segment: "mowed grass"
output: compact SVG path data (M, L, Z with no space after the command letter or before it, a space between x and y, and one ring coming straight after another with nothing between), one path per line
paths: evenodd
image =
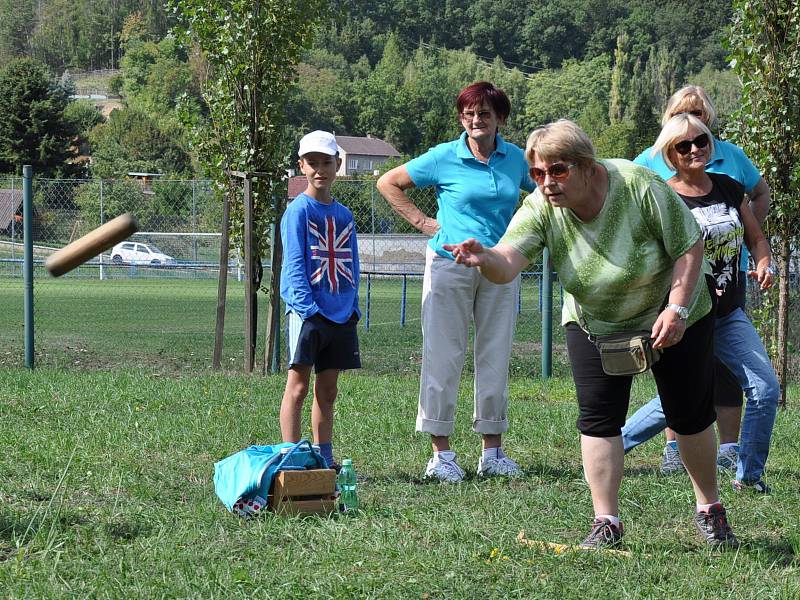
M268 515L246 522L228 513L213 493L213 463L251 443L273 443L279 440L278 411L284 376L201 375L170 377L139 371L94 371L0 368L0 474L0 598L351 598L800 598L800 414L796 408L779 412L767 477L775 489L772 496L736 495L724 484L721 492L743 546L736 552L719 553L703 547L691 525L693 499L686 476L658 476L660 444L654 440L629 456L621 494L627 556L599 552L558 554L526 548L515 540L521 529L531 539L575 544L586 534L592 513L589 495L580 467L574 391L569 379L538 380L518 376L511 381L510 426L504 447L524 467L525 477L514 481L476 479L479 439L470 429L471 380L465 376L453 445L469 475L463 484L452 486L422 482L420 476L430 451L426 437L414 433L417 375L343 374L336 410L336 454L353 458L360 477L361 513L353 517L282 518ZM650 377L640 377L634 384L635 404L643 403L654 392ZM790 389L790 406L796 406L800 394Z
M86 369L139 368L164 374L204 373L211 368L217 305L217 281L213 279L176 279L174 271L139 269L132 278L130 268L106 268L106 280L99 280L97 268L82 267L62 278L50 278L42 266L35 271L34 302L36 365ZM362 317L359 332L364 369L372 373L418 373L422 347L420 315L421 277L408 277L404 313L402 279L362 278L360 289ZM541 319L538 282L531 276L523 286L511 372L517 375L538 375L541 371ZM23 299L24 286L21 277L0 279L0 366L21 366L24 358ZM230 279L228 285L222 367L228 372L242 371L244 351L244 292L242 283ZM262 365L267 303L265 294L258 293L257 363ZM563 334L560 326L560 291L554 293L553 329L556 348L563 348ZM554 373L566 376L569 372L563 352L556 352ZM472 370L472 352L467 353L465 370ZM285 329L281 347L285 356Z

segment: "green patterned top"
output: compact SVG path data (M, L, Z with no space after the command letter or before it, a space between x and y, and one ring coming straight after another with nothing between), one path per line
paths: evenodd
M548 247L555 270L566 293L562 314L562 323L579 322L573 301L578 301L592 334L605 334L637 329L650 330L670 290L674 263L700 239L701 231L691 212L667 184L651 171L626 160L599 160L609 173L609 190L600 212L590 222L583 222L569 209L552 207L538 189L526 197L499 243L509 244L532 262L538 258L544 247ZM691 303L687 326L706 315L711 310L711 298L702 277L711 271L704 261Z

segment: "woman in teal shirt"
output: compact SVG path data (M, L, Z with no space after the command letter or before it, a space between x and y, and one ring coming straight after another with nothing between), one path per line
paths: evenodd
M520 197L520 189L534 189L522 149L503 139L498 130L510 114L511 104L505 93L487 82L478 82L463 89L456 102L459 119L464 131L458 139L438 145L422 155L384 174L378 181L378 189L397 212L417 229L431 236L427 250L422 303L423 350L417 430L431 435L433 454L426 467L425 477L453 483L463 480L464 473L448 443L454 428L455 412L461 374L466 354L470 321L475 320L474 350L475 370L473 429L482 435L483 451L476 471L483 476L516 475L520 468L501 449L501 436L507 430L508 368L516 319L519 278L499 286L455 265L452 254L442 247L473 236L489 247L494 245L505 231ZM405 192L412 187L435 187L439 207L435 218L426 215L410 201Z

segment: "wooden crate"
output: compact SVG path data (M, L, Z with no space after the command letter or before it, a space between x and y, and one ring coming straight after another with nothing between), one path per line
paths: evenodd
M332 469L311 469L313 470L282 471L278 472L273 481L272 492L269 497L269 508L277 513L288 515L305 514L329 514L335 511L336 505L335 492L336 472Z

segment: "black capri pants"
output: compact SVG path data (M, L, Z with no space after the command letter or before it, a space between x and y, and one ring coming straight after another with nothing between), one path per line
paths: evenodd
M715 317L713 310L686 329L680 343L662 350L661 358L651 369L656 382L668 426L678 434L689 435L703 431L716 420L713 401L714 389L714 375L713 334ZM633 376L608 376L602 369L599 351L583 330L575 322L566 324L566 341L576 389L579 408L578 429L582 434L592 437L619 437L627 415Z

